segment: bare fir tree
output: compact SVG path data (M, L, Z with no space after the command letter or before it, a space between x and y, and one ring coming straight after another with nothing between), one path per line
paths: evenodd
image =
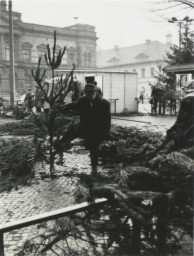
M66 47L65 47L57 53L56 46L56 30L54 33L54 43L52 49L47 44L47 52L44 56L47 64L51 71L51 82L48 83L45 79L46 70L41 71L41 57L39 58L38 65L36 70L31 70L32 75L38 87L42 92L44 96L44 100L47 104L48 107L46 113L39 116L33 112L35 119L36 123L43 132L43 140L39 141L41 145L39 145L42 150L42 154L44 155L44 159L47 160L50 166L50 173L52 176L55 168L54 162L55 164L56 155L63 153L62 152L61 147L61 143L65 144L61 140L62 136L69 125L69 121L60 115L59 106L62 102L63 104L66 97L72 89L73 81L73 74L75 67L74 63L71 72L64 77L62 74L60 78L55 78L55 70L61 65L62 59L66 51Z

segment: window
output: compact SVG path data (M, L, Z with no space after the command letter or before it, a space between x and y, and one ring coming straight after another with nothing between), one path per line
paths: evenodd
M10 60L10 56L9 45L7 44L5 48L5 60L8 61Z
M55 56L57 57L59 53L60 50L62 50L60 46L58 45L56 45Z
M69 52L68 55L68 64L70 65L74 63L75 58L75 54L73 52Z
M91 53L88 53L88 66L91 66L92 62L91 64L92 61L92 58Z
M31 60L31 50L29 49L23 49L22 52L22 58L24 61L25 62L30 62Z
M141 77L144 78L145 76L145 68L142 68L141 71Z
M46 50L38 50L38 58L42 57L41 58L41 63L45 64L46 62L45 57L44 57L46 53Z
M155 73L155 70L152 66L150 70L151 76L152 77L154 77Z
M87 66L87 53L84 53L84 66Z
M76 62L76 49L72 47L69 47L67 50L67 64L70 65L71 65Z
M91 66L92 64L92 57L91 53L89 53L85 52L84 55L84 66L87 67Z
M25 79L26 79L26 83L27 87L31 88L32 86L32 76L30 74L26 74Z
M47 51L41 50L38 51L38 56L40 57L44 57L44 56L46 52Z
M38 54L38 58L41 57L41 61L42 63L46 63L45 58L46 57L44 57L47 52L46 49L46 45L42 44L40 45L38 45L37 48Z
M144 53L141 53L139 54L134 58L142 59L145 59L149 57L148 55Z
M187 79L187 75L183 74L183 76L181 73L180 78L180 87L184 87L187 83L188 77Z
M107 62L115 62L119 61L119 59L114 57L112 58Z
M25 42L22 44L22 48L21 52L22 54L21 56L23 61L26 62L31 62L31 50L33 45L27 42Z

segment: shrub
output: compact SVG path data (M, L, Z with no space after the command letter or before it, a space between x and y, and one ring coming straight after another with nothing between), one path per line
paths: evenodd
M0 170L2 175L11 175L17 177L28 175L32 172L32 169L34 165L36 156L36 151L31 139L30 138L26 139L12 139L9 138L0 140Z

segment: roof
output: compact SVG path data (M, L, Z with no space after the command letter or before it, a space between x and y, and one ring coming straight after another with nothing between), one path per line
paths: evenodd
M166 44L164 44L158 41L153 41L147 40L145 43L126 47L116 47L112 49L104 50L97 51L97 67L111 67L124 65L129 64L141 63L145 62L164 61L166 58L166 53L170 50L170 46Z
M181 72L189 72L194 71L194 64L192 63L188 64L182 64L169 66L165 68L165 71L168 72L176 72L174 73L178 72L176 73Z
M88 38L97 40L95 28L93 25L84 24L80 24L80 23L75 25L64 27L60 27L44 25L37 24L24 22L21 20L21 16L18 17L17 12L13 12L13 21L14 29L25 30L25 32L28 31L39 32L49 34L53 33L54 30L56 30L58 34L71 36L75 37L75 36L77 32L79 33L79 37ZM8 11L4 11L6 12L0 12L0 26L4 27L9 28L9 20Z
M79 73L86 74L90 74L90 73L92 74L103 73L122 74L133 74L137 75L137 73L136 72L120 71L103 70L96 69L84 70L86 69L82 70L76 69L74 70L74 74ZM61 70L57 70L57 72L69 72L72 70L68 69L65 69Z

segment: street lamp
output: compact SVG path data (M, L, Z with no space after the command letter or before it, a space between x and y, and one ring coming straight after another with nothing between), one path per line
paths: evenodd
M186 23L185 26L187 30L188 33L188 23L194 21L194 19L191 19L187 16L181 20L179 20L175 17L173 17L169 20L167 21L170 23L177 23L179 28L179 49L181 49L182 37L182 28L184 24L185 23Z

